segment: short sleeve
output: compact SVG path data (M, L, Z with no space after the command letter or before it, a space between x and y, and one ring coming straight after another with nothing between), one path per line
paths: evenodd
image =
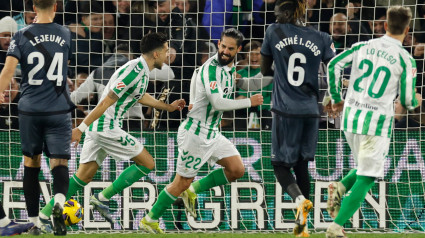
M120 98L127 92L130 90L135 90L131 88L138 86L137 85L137 79L139 75L140 71L136 72L139 70L135 67L127 66L127 67L123 69L119 69L120 71L119 75L115 81L111 84L110 89L111 90Z
M330 35L326 33L323 33L322 35L324 43L325 43L324 50L324 52L322 56L322 61L325 62L331 59L336 56L336 51L334 45L334 44Z
M21 49L19 48L19 44L21 36L21 34L22 33L18 32L12 38L9 45L7 53L7 56L12 56L18 59L19 61L21 58Z
M265 37L262 45L261 52L262 55L271 56L272 54L270 43L271 39L271 30L272 26L269 26L267 30L266 31Z

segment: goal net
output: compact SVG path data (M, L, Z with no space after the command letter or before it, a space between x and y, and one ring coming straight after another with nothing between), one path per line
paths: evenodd
M77 90L90 79L97 87L75 93L78 107L73 114L73 124L78 125L87 113L94 108L112 72L121 66L117 56L140 57L139 41L144 34L154 31L166 32L171 38L170 45L176 52L171 54L169 67L150 75L149 93L166 103L182 97L189 103L190 79L195 69L217 52L216 44L223 28L236 27L245 35L242 52L237 55L238 73L249 75L259 69L259 51L266 27L274 21L274 0L201 0L147 0L91 1L59 0L56 22L69 26L75 38L75 58L70 62L69 84L72 92ZM270 100L266 99L265 106L225 113L221 123L222 133L234 143L241 154L246 170L242 178L228 185L217 187L198 195L198 218L194 219L186 214L181 199L177 200L160 220L160 226L168 231L287 231L293 228L295 205L276 181L271 163L271 123ZM74 197L85 209L83 220L70 228L74 231L136 231L140 221L152 207L160 191L174 179L178 152L176 138L178 125L186 117L187 109L177 113L160 112L144 106L129 112L123 127L141 141L154 158L156 167L150 174L112 198L110 206L116 223L112 226L89 206L90 196L111 184L131 162L117 162L109 157L105 160L92 181ZM368 194L361 208L345 226L348 231L396 232L411 231L425 232L425 167L423 155L425 151L424 119L420 108L414 112L397 111L398 119L385 165L385 178L378 181ZM403 45L414 57L418 66L417 92L421 94L424 55L425 3L420 0L341 1L327 0L308 0L306 23L311 27L332 34L336 50L340 52L356 42L382 36L383 18L386 7L397 4L412 8L413 18L410 32ZM310 194L314 207L308 219L309 230L322 231L333 221L326 210L328 182L339 180L355 167L354 160L344 136L339 129L341 121L330 119L324 113L321 119L316 159L308 164L312 183ZM19 221L27 221L22 185L24 167L19 136L17 108L20 72L16 72L15 81L6 92L11 101L0 106L0 198L8 216ZM27 0L4 0L0 5L0 17L12 16L21 28L30 23L34 15ZM43 156L40 178L42 207L52 196L52 178L47 157ZM78 170L82 143L72 149L72 157L69 163L70 177ZM318 72L321 98L327 88L326 79L323 68ZM195 180L200 179L219 166L203 165ZM234 98L248 97L254 93L235 89ZM272 87L265 87L258 92L270 98ZM0 46L0 54L7 52ZM345 78L349 80L349 72L345 72ZM7 38L0 33L0 40Z

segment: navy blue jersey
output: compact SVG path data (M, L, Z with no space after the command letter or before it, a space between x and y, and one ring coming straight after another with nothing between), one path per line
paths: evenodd
M11 40L7 55L12 56L18 59L21 66L22 73L21 88L21 96L18 106L19 112L30 115L44 115L65 113L70 111L73 107L72 103L69 99L69 89L67 83L68 60L71 58L71 33L68 29L55 23L49 23L45 24L32 24L22 29L15 34Z
M321 61L327 61L335 56L331 38L327 33L320 32L311 28L298 26L291 24L284 24L274 23L268 27L261 51L262 55L268 56L273 58L275 67L274 74L274 83L272 97L272 110L283 115L319 116L319 111L317 101L317 97L319 90L318 77L318 73Z

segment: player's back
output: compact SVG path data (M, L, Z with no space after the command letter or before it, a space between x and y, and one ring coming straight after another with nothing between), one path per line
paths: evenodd
M319 116L319 111L317 101L319 87L318 82L318 72L321 61L326 61L330 59L334 56L334 51L331 47L332 43L330 36L326 33L320 32L311 28L298 26L291 24L283 24L275 23L268 27L261 52L264 55L272 57L275 64L273 94L272 95L272 110L278 113L286 115Z
M42 24L34 23L17 32L12 39L8 52L8 56L12 56L18 59L23 72L23 76L21 82L21 96L18 106L20 113L31 115L43 115L63 113L69 112L74 107L69 97L69 89L67 83L68 60L71 56L71 51L70 47L71 41L71 35L69 29L54 23L50 23Z
M414 60L402 46L401 42L388 36L383 37L365 42L360 42L356 44L350 49L335 58L336 63L339 57L342 59L352 53L352 68L350 78L350 82L345 101L343 129L353 133L383 136L390 136L394 113L394 106L393 102L400 90L401 104L406 105L413 104L410 102L405 102L405 100L414 100L414 91L412 96L406 91L413 91L414 83L416 76L416 65Z

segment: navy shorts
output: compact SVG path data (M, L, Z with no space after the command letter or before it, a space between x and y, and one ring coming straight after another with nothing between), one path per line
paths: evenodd
M272 156L271 160L273 165L283 165L287 167L293 167L301 160L313 161L315 155L318 137L319 122L319 118L311 118L289 117L282 116L275 113L273 114L272 129Z
M43 150L47 157L61 159L70 159L70 148L72 128L71 119L71 113L64 114L61 114L45 116L35 116L19 114L19 121L21 145L23 155L30 157L41 154Z

